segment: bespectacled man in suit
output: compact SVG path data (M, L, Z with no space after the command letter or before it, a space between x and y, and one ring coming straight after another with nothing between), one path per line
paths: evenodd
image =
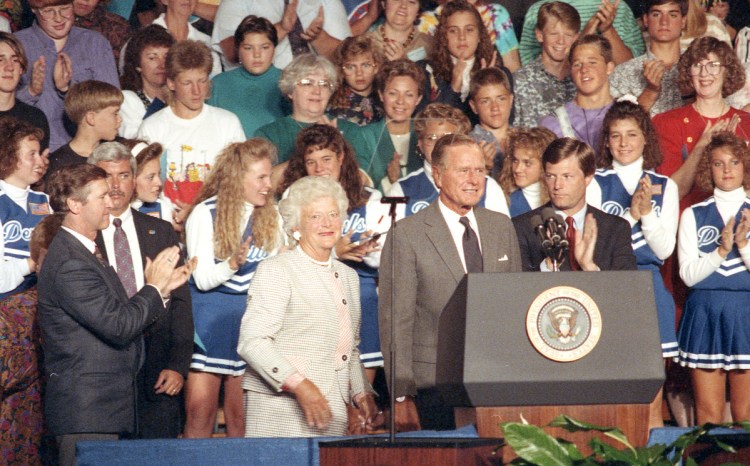
M50 432L56 436L62 465L75 464L75 443L81 440L115 439L135 431L135 379L142 360L142 332L166 313L171 292L185 283L194 267L195 260L176 268L179 257L179 247L168 247L146 263L144 274L145 285L130 298L114 270L104 261L95 242L97 232L109 226L109 215L112 205L106 171L92 165L82 164L64 168L53 174L47 187L54 214L64 216L62 228L51 244L40 272L38 285L39 295L38 311L45 358L45 374L47 381L45 400L45 415Z
M448 134L438 140L432 153L433 179L440 190L439 197L423 210L398 222L396 235L389 234L381 256L379 321L382 347L388 349L391 339L391 311L394 317L393 332L397 344L395 386L388 387L396 394L395 419L396 429L400 431L424 429L444 430L456 428L453 409L445 405L435 387L438 323L440 314L465 273L488 272L517 272L521 270L521 261L515 231L508 216L476 206L484 193L486 172L482 148L468 136ZM390 355L384 351L388 372ZM392 302L392 290L396 294Z

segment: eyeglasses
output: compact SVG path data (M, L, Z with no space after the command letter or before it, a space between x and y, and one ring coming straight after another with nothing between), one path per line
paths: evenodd
M702 64L700 63L695 63L690 66L689 71L690 76L697 76L701 74L701 70L705 68L707 74L714 76L719 74L723 65L720 61L711 61Z
M314 86L321 88L326 88L330 90L334 89L332 83L328 80L323 79L319 80L313 80L304 78L296 82L296 85L302 88L306 89L310 89Z
M368 73L373 72L375 68L375 64L370 62L366 62L358 65L349 63L342 65L342 69L345 75L352 75L356 73L359 68L363 73Z
M316 225L323 223L323 221L326 217L329 221L334 222L340 218L340 213L337 211L332 211L327 214L318 213L308 216L308 220L312 223Z
M68 4L70 5L66 5L55 7L49 7L41 9L36 10L39 15L46 21L53 20L56 15L58 15L64 19L70 19L73 14L73 4Z
M444 136L451 135L454 133L448 132L447 133L439 134L432 134L424 135L423 138L425 141L434 144L439 139Z

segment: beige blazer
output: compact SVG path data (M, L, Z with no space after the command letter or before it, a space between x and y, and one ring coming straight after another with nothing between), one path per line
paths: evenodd
M359 284L356 272L339 261L333 260L331 270L315 264L299 250L293 250L265 260L259 265L249 289L247 307L241 323L238 352L249 365L242 382L243 390L275 396L262 398L270 404L278 404L280 417L288 410L290 394L281 392L282 384L295 370L315 384L331 404L335 400L349 403L352 396L371 389L365 378L359 352L360 307ZM341 282L351 319L353 346L336 362L335 355L339 339L339 318L334 296L332 275ZM262 412L272 413L274 406L263 406ZM247 406L248 413L252 413L254 406Z

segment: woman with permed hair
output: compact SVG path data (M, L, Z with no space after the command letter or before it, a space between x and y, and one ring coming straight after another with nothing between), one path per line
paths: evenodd
M187 439L211 437L218 406L220 386L224 386L224 413L229 437L244 437L244 413L241 380L247 365L237 353L240 322L246 306L248 289L254 273L260 262L275 254L284 241L270 183L271 171L276 152L272 144L257 137L240 143L229 144L216 158L216 162L195 201L195 205L186 224L186 246L190 257L198 257L198 264L190 282L196 338L195 349L186 385L186 423L184 435Z
M26 290L36 283L37 264L31 259L29 249L29 239L32 230L43 218L51 213L48 196L44 193L30 190L30 186L38 182L46 172L47 165L45 159L47 150L42 153L40 143L44 136L42 130L25 121L9 116L0 118L0 132L3 136L3 143L0 147L0 231L4 232L3 241L0 245L0 299L14 292Z
M745 140L730 132L722 131L713 134L703 150L697 167L696 184L705 191L713 191L713 196L684 210L680 222L678 240L678 253L681 278L690 289L678 331L679 363L689 368L696 405L696 424L723 423L726 401L730 402L732 421L741 422L750 420L750 371L750 318L747 306L750 299L750 248L747 243L750 230L750 200L746 193L750 186L750 151Z
M306 176L325 176L337 181L345 191L349 204L347 213L348 217L343 223L342 236L334 248L336 257L354 269L359 276L362 313L360 355L370 382L374 380L376 367L383 367L383 357L380 349L378 329L378 307L377 284L380 248L383 242L376 239L361 241L377 233L386 233L390 224L385 207L380 203L381 193L364 185L353 150L336 129L327 125L314 125L299 132L293 154L284 173L284 178L279 191L284 192L297 180Z
M750 140L750 114L730 107L724 99L743 87L746 77L738 58L729 45L712 37L701 37L694 41L678 62L677 82L683 95L694 95L694 102L670 111L655 116L653 120L659 139L664 160L658 168L659 173L669 176L677 183L682 209L705 198L706 194L695 186L696 169L702 153L714 133L726 130L733 132L746 141Z
M542 156L548 145L556 139L556 135L544 127L534 127L532 128L514 128L509 131L507 161L503 164L498 181L508 199L510 213L511 217L518 216L543 205L550 199L546 186L543 182L544 171Z
M141 124L146 117L164 108L168 99L169 92L166 86L166 57L170 47L174 44L174 40L164 27L156 25L151 25L139 30L132 36L124 53L124 66L120 81L124 99L119 113L123 120L119 130L120 137L134 138Z
M261 127L253 134L257 137L262 137L272 142L278 150L278 163L282 163L289 159L293 151L297 134L303 129L317 123L326 124L334 124L348 138L350 133L356 129L357 125L346 120L330 117L326 112L330 98L336 90L339 84L336 68L329 60L322 56L311 54L303 54L294 58L292 62L282 71L278 86L282 94L291 101L292 111L290 115L279 118Z
M672 255L675 246L679 211L679 204L676 184L669 178L653 171L661 162L661 154L656 135L648 112L635 102L621 101L613 104L603 120L603 131L597 162L599 169L587 189L586 199L589 204L610 214L622 217L631 225L632 246L639 270L646 270L652 273L657 310L662 356L666 361L676 356L678 352L675 328L675 304L671 294L665 287L659 268ZM661 390L650 405L649 428L662 427L662 393Z

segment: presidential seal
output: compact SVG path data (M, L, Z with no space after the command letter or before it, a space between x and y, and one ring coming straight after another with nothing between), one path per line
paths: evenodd
M582 358L592 351L598 342L601 334L602 324L601 315L597 305L589 295L577 288L566 286L558 286L542 292L532 303L527 313L526 324L527 333L530 341L536 350L549 359L560 362L572 362Z

